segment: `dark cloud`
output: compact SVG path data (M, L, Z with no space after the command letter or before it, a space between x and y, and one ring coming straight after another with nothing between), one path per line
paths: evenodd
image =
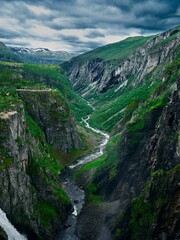
M165 0L161 1L157 0L101 0L42 0L1 0L0 17L0 40L6 43L28 45L32 47L39 47L43 46L78 52L86 51L107 43L117 41L125 37L141 34L149 35L161 32L173 27L179 24L180 5L179 0ZM97 41L100 37L101 41Z
M96 30L94 30L92 31L85 36L91 39L92 37L92 39L102 37L100 38L105 37L105 34L102 33Z

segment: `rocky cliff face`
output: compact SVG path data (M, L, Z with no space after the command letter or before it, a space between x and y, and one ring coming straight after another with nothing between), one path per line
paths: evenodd
M58 91L54 90L44 89L39 90L33 89L35 90L21 89L23 90L18 90L19 96L22 98L26 105L26 108L31 117L36 121L45 133L47 143L51 144L55 148L62 151L67 152L73 149L79 149L83 147L83 145L77 131L75 120L64 98Z
M123 84L126 81L132 76L136 76L136 81L133 81L133 86L136 86L140 82L142 82L144 77L149 73L154 70L157 66L162 64L166 64L172 61L175 57L177 52L176 51L180 41L180 37L178 34L176 38L169 39L166 43L166 40L172 36L177 34L180 30L172 30L159 35L150 40L142 47L138 49L133 53L126 59L119 64L119 66L114 69L108 77L101 81L99 88L101 92L105 91L114 84L119 83Z
M118 181L118 187L119 191L123 186L126 186L124 190L129 192L133 190L133 196L127 198L132 200L138 195L135 189L139 189L142 193L130 204L129 208L127 204L125 210L119 219L117 220L114 235L115 239L179 239L180 233L178 229L179 219L178 220L179 208L179 190L178 186L179 178L179 165L180 161L179 146L180 102L180 97L179 86L177 91L174 92L165 108L163 110L161 115L151 136L145 142L138 151L140 155L139 157L135 151L136 158L130 157L130 159L134 159L128 167L126 163L126 174L121 173L123 180L128 172L129 180L124 181L129 184L127 186L120 178ZM113 198L119 198L123 200L123 193L120 191L112 194ZM120 167L124 167L121 162ZM144 187L143 182L147 182ZM141 175L141 181L139 178Z
M96 204L87 205L79 219L79 223L77 227L77 233L81 239L91 239L91 233L93 232L93 239L103 240L114 239L128 240L135 239L139 240L164 239L179 239L180 233L178 227L179 222L178 218L179 212L179 189L178 185L179 179L179 165L180 161L179 148L180 98L180 91L179 79L177 78L176 90L169 95L165 102L160 104L156 102L156 95L151 96L154 100L155 105L145 105L149 108L144 116L139 115L139 111L135 112L125 123L121 122L116 130L116 133L120 131L120 138L116 144L111 146L113 149L107 149L107 157L104 166L100 167L96 173L93 180L90 184L93 190L87 188L87 192L98 196L102 196L104 202ZM113 160L111 156L116 153ZM163 88L156 94L160 94Z
M178 218L179 212L179 191L178 187L179 177L179 167L180 159L179 150L180 108L179 59L176 53L179 46L179 30L175 29L162 34L152 39L140 48L123 60L110 72L111 78L107 78L102 81L101 77L97 81L94 90L89 92L80 90L86 96L95 103L96 111L92 114L91 121L96 119L103 129L110 132L111 137L106 149L105 160L95 173L92 180L87 184L87 193L90 199L94 198L93 205L90 204L85 207L79 219L79 223L76 230L80 239L96 239L100 240L117 239L126 240L179 239L180 233L178 227L179 222ZM90 174L91 169L84 172L84 176ZM96 92L99 87L99 93ZM74 81L78 80L76 77Z
M143 81L143 78L149 73L153 71L156 67L161 65L162 63L165 64L172 61L177 53L177 48L179 44L180 39L179 34L179 27L168 31L157 36L148 41L141 47L135 50L134 52L123 59L114 61L106 61L99 59L79 61L78 57L73 59L65 64L65 70L69 78L72 82L75 89L79 90L80 94L88 95L88 90L92 91L92 87L95 92L104 92L115 85L125 87L129 78L136 76L136 81L132 82L134 86Z
M20 230L28 234L29 239L53 239L60 228L68 213L71 208L70 202L60 186L58 176L60 168L51 154L51 152L46 140L44 133L34 120L25 112L24 104L19 99L19 103L15 103L11 106L11 110L0 113L0 176L1 180L0 185L0 205L14 225ZM56 142L51 143L56 146ZM44 121L42 117L40 121ZM62 140L60 144L64 144ZM55 104L57 99L54 99Z

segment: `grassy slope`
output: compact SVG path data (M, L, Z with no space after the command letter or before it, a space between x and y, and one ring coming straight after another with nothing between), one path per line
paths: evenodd
M86 101L79 97L71 88L70 82L69 82L67 77L62 74L60 67L51 65L40 65L24 64L12 63L0 62L0 86L3 87L14 88L19 88L29 86L38 86L47 85L48 87L57 88L68 101L72 110L74 113L78 121L84 116L92 112L91 107L87 105Z
M8 48L1 42L0 43L0 60L5 61L16 62L20 62L20 59Z
M66 98L68 100L69 104L78 118L91 112L91 108L79 97L71 90L70 84L67 78L61 74L59 67L49 66L40 66L7 62L0 62L0 112L3 112L16 110L17 106L23 102L19 97L16 89L24 87L32 88L39 87L47 89L47 85L50 87L54 87L60 91L62 97L63 105ZM37 147L40 151L31 152L32 156L31 163L27 174L33 179L40 179L41 183L48 186L52 189L51 195L55 198L57 203L62 205L63 212L61 212L61 216L66 210L66 206L70 206L69 200L59 184L58 178L61 167L57 161L60 157L63 160L62 152L57 154L53 147L46 143L45 136L42 130L34 120L26 112L26 130L31 138L35 138L37 142ZM59 217L56 207L50 201L44 202L41 197L34 208L37 209L34 217L40 221L40 225L47 228ZM0 170L5 169L12 165L12 158L6 154L3 148L0 148L0 157L3 161L0 165ZM64 157L65 158L69 157L71 160L85 153L82 151L78 152L78 149L74 155L73 151L69 155ZM20 139L17 139L19 146L23 146L24 142ZM33 148L36 149L33 145L33 141L28 144ZM2 121L0 123L0 127L4 128ZM88 139L84 139L85 142ZM89 146L87 147L89 151Z
M135 80L136 76L132 75L128 80L127 86L123 88L116 91L117 86L110 89L106 92L99 95L98 93L93 93L89 94L86 98L89 102L93 101L93 105L97 110L93 114L91 118L91 124L102 129L106 131L111 132L118 122L119 122L124 118L133 113L133 112L138 106L140 104L144 103L157 89L162 88L168 90L167 83L168 82L162 83L161 79L155 77L158 73L164 71L165 66L163 63L149 73L144 77L144 81L135 88L132 86L132 82ZM175 34L164 40L159 42L155 46L151 47L153 52L156 46L160 44L164 44L178 36ZM179 54L177 57L169 67L174 66L179 66ZM178 74L178 70L172 73L176 75L176 78L179 73ZM173 74L172 76L174 80L176 80ZM177 47L176 52L179 48Z
M152 36L144 37L139 36L137 37L130 37L122 41L104 46L83 54L77 57L76 59L81 62L89 61L98 58L106 61L115 59L116 60L120 60L127 56L128 55L137 48L141 46L145 43L150 39L152 38Z
M107 145L104 156L99 159L95 160L91 163L90 162L74 173L76 179L79 178L83 180L83 176L85 176L93 170L94 178L104 171L108 174L109 182L116 176L118 164L119 160L117 156L118 146L121 141L121 134L118 133L126 128L127 129L129 149L134 150L137 146L138 143L145 140L148 136L149 129L147 127L149 119L153 114L155 121L157 120L167 102L172 91L176 89L176 84L180 74L180 59L177 54L177 57L173 62L168 65L163 65L156 69L155 72L162 71L166 79L163 83L160 79L153 79L151 74L146 75L144 83L139 85L135 88L131 86L134 76L131 77L127 86L123 89L116 92L114 90L118 87L115 87L100 95L96 94L92 94L87 100L94 101L93 106L97 109L92 115L90 122L93 126L114 134ZM90 182L87 186L87 191L90 195L97 194L97 189L102 184L98 182L98 187L96 185L91 192L88 187L95 183L91 182L93 178L91 178ZM171 36L167 41L171 39L174 36ZM160 44L164 44L163 40Z
M92 108L80 97L71 89L70 83L67 77L62 74L60 67L51 65L38 65L26 64L7 62L0 62L0 111L13 110L16 103L20 102L16 89L26 87L31 88L38 87L42 87L46 89L48 87L58 89L61 94L62 98L67 101L70 108L73 112L79 123L82 117L86 116L92 112ZM61 166L65 166L75 160L81 156L94 149L93 142L96 143L96 137L92 133L87 131L82 127L78 125L78 132L84 144L84 149L80 150L74 149L67 154L60 151L54 151L53 154L55 158L60 159Z

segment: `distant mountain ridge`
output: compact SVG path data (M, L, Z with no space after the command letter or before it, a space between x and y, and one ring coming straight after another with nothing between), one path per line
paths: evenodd
M53 51L46 48L32 48L14 47L9 47L10 50L24 62L26 63L39 64L59 64L65 61L67 61L71 59L71 58L75 56L75 54L64 51Z

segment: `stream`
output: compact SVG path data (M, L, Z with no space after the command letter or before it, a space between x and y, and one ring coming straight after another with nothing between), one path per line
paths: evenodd
M71 165L63 171L60 177L61 177L61 183L64 190L68 196L73 206L74 210L69 216L67 220L64 225L64 229L60 232L56 238L56 240L79 240L79 239L75 234L75 230L77 221L77 217L81 211L83 207L85 200L85 192L75 184L71 177L71 174L74 168L79 167L103 155L103 151L109 139L109 135L105 133L98 129L96 129L90 126L89 123L90 116L86 117L88 118L82 118L82 122L84 122L86 127L90 129L96 133L99 133L103 138L103 139L99 146L97 151L78 160L75 164Z
M2 228L6 233L8 237L8 240L27 240L27 238L19 233L15 228L10 222L7 217L5 213L1 208L0 210L0 225Z

